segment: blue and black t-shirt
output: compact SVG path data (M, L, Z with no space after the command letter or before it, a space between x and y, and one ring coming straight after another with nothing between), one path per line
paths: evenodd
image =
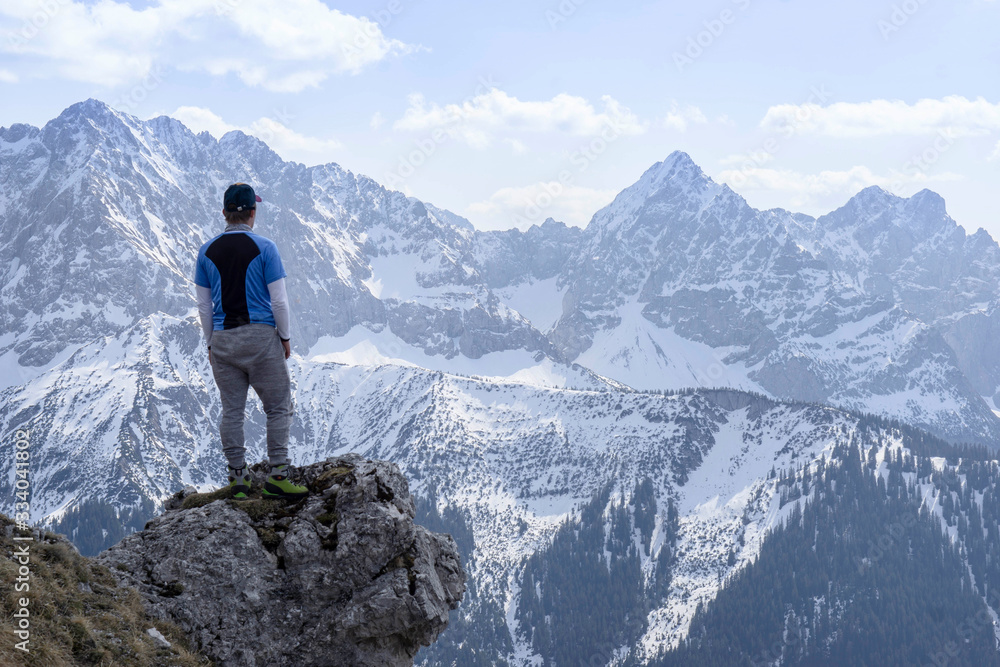
M264 323L276 327L268 285L284 278L286 274L277 248L272 241L245 230L224 232L206 243L200 249L196 265L195 284L211 290L213 306L213 330L230 329L250 323Z

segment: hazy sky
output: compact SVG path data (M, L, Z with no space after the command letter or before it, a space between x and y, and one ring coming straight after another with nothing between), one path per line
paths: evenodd
M154 0L150 1L0 0L0 125L25 122L40 126L74 103L93 96L143 119L166 113L217 136L237 127L263 138L284 158L314 164L331 161L464 216L481 228L524 227L550 216L579 226L654 163L678 148L687 152L713 179L728 183L758 208L782 207L816 215L831 211L865 186L876 184L905 197L927 187L946 196L950 214L971 232L981 226L1000 239L997 186L1000 167L1000 0L845 0L830 3L798 0L630 1L575 0L480 2L413 0L322 2L318 0Z

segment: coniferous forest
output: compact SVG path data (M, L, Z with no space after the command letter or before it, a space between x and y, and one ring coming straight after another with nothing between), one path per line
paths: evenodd
M986 547L996 533L996 483L1000 480L995 463L963 462L958 468L968 473L964 480L934 471L931 459L891 451L885 461L889 474L876 476L876 446L868 447L868 457L855 440L836 449L832 465L820 465L811 472L804 468L782 480L784 498L802 497L785 523L768 537L757 560L729 581L716 600L696 613L687 641L656 664L665 665L999 665L991 619L983 599L996 581L996 553L1000 543L993 539L993 550ZM939 493L948 529L980 536L956 547L947 537L938 518L929 513L927 500ZM984 531L982 517L987 513L993 519L993 531ZM978 493L988 510L980 511L971 499ZM978 591L973 590L972 580L980 581ZM973 556L966 567L963 555Z
M669 587L669 563L677 516L671 503L667 508L666 541L652 579L646 579L641 570L642 554L649 558L657 506L652 481L647 478L637 484L629 502L611 498L611 488L607 487L580 511L579 520L566 522L556 534L550 546L531 557L525 567L518 610L519 627L546 664L563 665L608 664L616 648L638 638L644 629L651 602Z
M657 498L655 481L646 477L631 487L608 485L567 519L549 543L524 562L515 614L518 637L549 666L605 664L670 666L859 665L999 665L991 613L1000 607L1000 466L983 447L955 447L923 432L891 421L867 416L822 459L773 473L777 504L787 512L781 524L770 532L753 561L730 577L714 600L698 607L685 641L650 660L628 652L647 628L647 615L669 595L679 520L672 498ZM422 654L432 664L492 664L512 646L500 620L504 610L474 596L456 614L446 639ZM423 503L419 520L434 529L453 533L463 550L475 551L472 536L462 515Z
M151 501L144 499L137 508L118 510L107 502L91 500L86 500L64 514L60 520L52 524L53 531L70 537L83 556L94 556L118 542L127 535L143 529L147 520L155 515L155 507Z

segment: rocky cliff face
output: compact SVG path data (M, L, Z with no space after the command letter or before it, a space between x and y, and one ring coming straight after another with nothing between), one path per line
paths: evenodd
M453 539L414 525L415 508L406 481L395 465L348 454L296 470L296 481L313 491L306 499L294 504L259 497L257 489L249 501L226 500L227 490L206 495L180 491L168 504L168 511L97 558L123 582L138 589L151 616L178 624L196 648L221 666L410 666L419 647L431 644L448 624L448 613L461 602L466 580ZM255 470L261 483L265 470Z

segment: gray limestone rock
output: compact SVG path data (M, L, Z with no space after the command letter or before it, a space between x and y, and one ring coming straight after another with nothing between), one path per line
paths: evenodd
M98 557L122 582L138 589L151 616L175 622L188 634L194 646L221 666L380 666L411 665L418 648L431 644L446 627L449 613L462 600L466 579L453 538L414 525L415 508L405 480L396 465L350 455L331 459L296 470L292 479L311 488L309 497L296 503L256 497L240 502L223 498L224 493L178 495L167 504L167 512ZM258 486L266 472L257 468Z

